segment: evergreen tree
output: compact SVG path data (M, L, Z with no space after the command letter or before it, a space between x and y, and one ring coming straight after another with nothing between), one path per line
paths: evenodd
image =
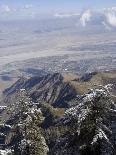
M111 119L112 115L116 117L116 110L115 112L116 107L112 99L112 95L110 93L109 89L109 85L105 86L99 86L98 88L92 89L91 89L89 93L84 95L82 101L76 106L66 111L65 116L65 123L70 123L73 129L74 134L73 139L73 145L75 145L79 146L79 151L80 149L81 154L86 155L112 155L114 150L113 151L113 147L112 142L110 137L112 136L111 125Z
M36 104L31 101L26 92L23 88L22 90L19 91L17 95L17 100L15 104L11 105L10 110L11 114L11 118L15 119L15 123L13 126L16 132L14 138L15 143L14 146L14 155L46 155L48 151L48 147L47 146L44 138L42 135L40 125L42 122L44 118L43 117L41 111L37 106Z

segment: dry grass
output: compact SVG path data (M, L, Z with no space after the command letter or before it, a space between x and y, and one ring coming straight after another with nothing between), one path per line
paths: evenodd
M64 80L64 82L68 82L72 81L76 79L79 79L79 76L75 74L69 73L65 73L63 74Z
M96 85L104 85L110 83L115 83L116 85L116 72L100 72L98 73L92 77L89 81L85 82L75 81L70 81L71 83L75 88L79 94L82 94L87 92L88 90L88 89L92 88Z

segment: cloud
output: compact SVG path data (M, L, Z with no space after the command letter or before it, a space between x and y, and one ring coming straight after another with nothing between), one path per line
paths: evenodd
M57 13L53 16L59 18L66 18L74 16L79 16L81 14L77 13L71 13L67 14Z
M22 8L26 9L30 9L34 6L31 4L27 4Z
M104 8L103 10L99 11L90 11L89 9L84 12L81 16L80 19L80 23L81 23L83 27L87 26L88 21L89 22L89 26L92 25L97 25L101 26L100 25L105 27L105 29L110 30L114 28L116 28L116 7L113 7L109 8Z
M21 13L22 12L30 9L31 10L33 6L32 4L26 4L26 5L19 7L11 7L7 5L1 5L0 8L0 12L5 13L12 13L10 12L15 13Z
M82 14L77 12L75 13L55 13L54 16L56 18L66 18L75 17L77 18L76 25L76 26L80 26L80 22L83 27L95 25L93 26L100 26L108 30L115 29L116 27L116 8L115 6L110 8L105 8L101 10L97 11L92 11L89 9L84 11ZM39 11L38 6L37 6L30 4L27 3L26 5L18 6L11 6L4 4L0 6L0 19L5 19L3 18L8 17L10 19L30 18L34 18L38 17L39 13ZM43 17L42 14L41 16Z
M108 24L113 27L116 27L116 7L112 7L112 8L105 9L104 14L104 15L106 19L107 24Z
M13 19L13 20L16 19L32 18L34 18L34 14L35 15L38 10L37 7L31 4L21 5L22 6L11 5L13 6L9 5L4 4L0 5L0 20ZM35 13L33 13L34 11Z
M113 29L104 21L101 23L104 25L105 29L110 31L111 30Z
M89 9L87 10L81 15L80 20L80 21L83 26L84 27L85 27L87 23L91 20L92 15L90 10Z
M7 5L2 5L1 7L1 11L4 12L8 13L12 11L12 9Z

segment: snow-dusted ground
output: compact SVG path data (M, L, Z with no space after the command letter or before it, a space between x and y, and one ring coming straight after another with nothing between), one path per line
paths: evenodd
M12 151L8 149L4 150L0 150L0 155L10 155L11 152L12 154Z

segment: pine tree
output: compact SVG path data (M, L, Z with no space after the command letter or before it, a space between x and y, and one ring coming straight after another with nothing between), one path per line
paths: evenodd
M86 155L101 155L99 154L106 155L112 155L113 153L113 146L110 137L112 136L111 125L111 115L116 116L116 110L115 112L116 107L112 99L112 95L110 93L109 89L109 85L105 86L99 86L98 88L92 89L91 89L89 93L84 95L82 101L76 106L66 111L65 116L65 123L70 123L71 126L72 124L74 134L73 139L74 144L78 145L80 150L81 154Z
M14 130L15 128L16 133L14 137L15 142L14 147L14 155L46 155L48 151L48 147L47 146L44 138L41 133L41 130L39 126L43 120L43 117L41 111L37 106L35 103L33 103L29 97L24 89L23 89L19 91L17 95L17 100L15 104L11 105L10 109L11 117L12 118L14 119L15 117L15 123L13 126Z

